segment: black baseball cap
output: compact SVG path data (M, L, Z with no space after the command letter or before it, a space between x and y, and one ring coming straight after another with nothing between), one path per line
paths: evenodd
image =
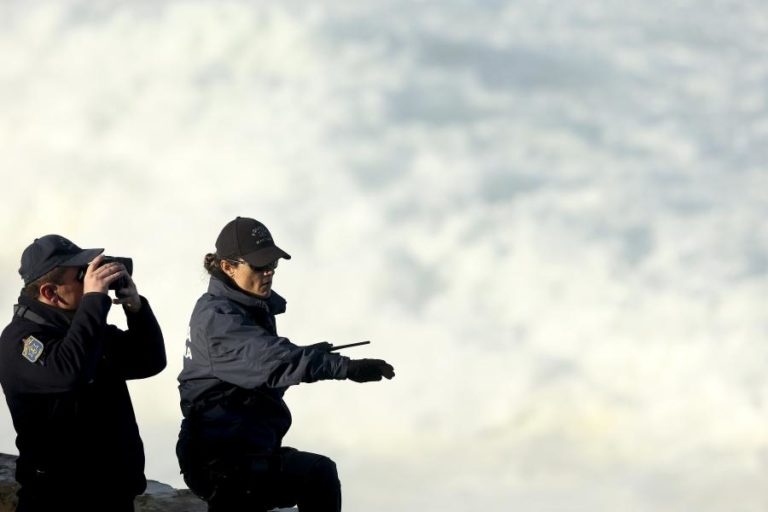
M19 271L25 285L29 284L59 266L69 266L80 267L88 264L97 256L102 253L105 249L82 249L69 240L59 235L51 234L36 239L25 249L22 255Z
M267 265L281 258L291 259L290 255L275 245L274 241L269 231L263 223L251 218L246 218L238 216L223 228L216 241L216 249L217 255L220 259L241 258L253 266L260 267Z

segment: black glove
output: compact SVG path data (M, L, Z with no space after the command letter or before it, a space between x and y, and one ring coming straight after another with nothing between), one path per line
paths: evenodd
M360 359L358 360L350 360L348 364L347 378L359 383L373 381L379 381L384 377L391 380L395 375L393 367L384 360L376 359Z

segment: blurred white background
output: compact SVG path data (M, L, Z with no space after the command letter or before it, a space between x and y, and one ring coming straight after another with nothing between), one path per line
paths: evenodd
M278 330L296 343L374 341L346 355L385 358L396 366L397 378L383 383L324 382L296 387L286 397L295 417L286 444L330 455L340 467L346 510L375 512L440 510L764 512L768 507L768 350L765 299L768 288L768 54L768 7L761 1L472 0L250 1L1 1L0 6L0 215L5 246L0 253L0 307L9 322L21 282L17 272L21 251L37 236L58 232L84 247L105 247L108 254L134 257L136 284L149 299L165 331L170 367L158 377L130 384L146 448L148 477L183 487L173 452L180 416L176 386L189 313L208 282L201 263L223 225L238 214L265 222L292 259L279 267L274 288L290 302ZM0 451L16 454L9 414L0 406ZM117 308L110 320L125 325Z

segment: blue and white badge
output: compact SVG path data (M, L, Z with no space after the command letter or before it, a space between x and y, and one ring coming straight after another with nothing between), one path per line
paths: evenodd
M24 345L22 356L26 359L32 363L36 363L42 354L44 349L44 344L39 340L33 336L29 336L22 340Z

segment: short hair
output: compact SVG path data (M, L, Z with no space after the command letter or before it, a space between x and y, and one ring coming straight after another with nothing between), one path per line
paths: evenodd
M59 266L50 271L22 288L21 294L32 299L38 299L40 295L39 291L42 284L50 283L58 285L63 284L63 279L68 267L63 266Z

